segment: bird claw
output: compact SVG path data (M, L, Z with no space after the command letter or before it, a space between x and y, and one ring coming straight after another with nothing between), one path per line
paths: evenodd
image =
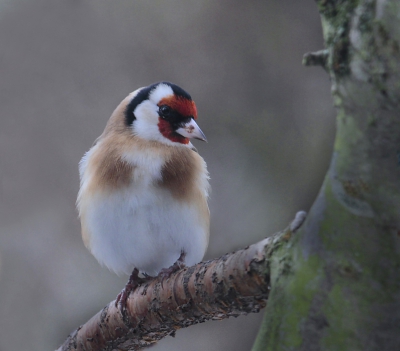
M185 267L184 260L184 259L186 255L183 251L180 256L176 262L171 266L167 268L164 268L160 271L159 276L161 279L161 286L163 289L163 284L165 280L169 278L172 274Z
M131 292L144 283L149 279L148 277L144 278L141 278L138 276L139 272L137 268L135 268L130 276L128 281L124 288L123 289L118 295L115 302L115 308L116 306L117 308L119 304L121 309L125 309L126 308L127 300Z
M136 286L135 286L132 284L127 283L125 287L123 289L117 296L115 303L115 307L119 307L118 306L119 303L122 308L126 308L126 305L127 299L130 293L134 290L135 290L138 285Z
M126 285L122 291L118 295L115 302L115 308L119 305L121 309L125 309L127 304L127 300L131 292L152 278L150 276L146 276L143 278L139 277L139 271L136 267L132 272ZM164 268L160 271L159 276L161 279L161 284L162 288L165 280L169 278L172 274L185 267L184 260L186 255L183 251L178 259L173 265L168 268Z

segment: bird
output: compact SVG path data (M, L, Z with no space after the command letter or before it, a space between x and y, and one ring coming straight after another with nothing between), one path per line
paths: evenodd
M128 282L115 301L125 301L130 292L146 279L162 274L163 280L179 268L196 264L202 260L208 246L210 229L210 214L208 203L210 188L207 165L191 142L192 139L208 141L197 123L197 109L195 103L187 92L175 84L164 81L134 90L117 106L109 119L103 132L79 162L80 187L76 203L81 223L81 232L84 244L101 265L118 274L130 275Z

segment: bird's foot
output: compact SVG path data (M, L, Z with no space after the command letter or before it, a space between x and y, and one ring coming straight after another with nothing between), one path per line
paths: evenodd
M171 266L167 268L164 268L160 271L159 276L160 278L161 276L161 285L163 288L163 284L164 280L168 279L172 274L185 267L185 265L184 260L186 255L183 251L180 256L176 262Z
M150 278L148 277L143 278L139 277L139 272L137 268L135 268L132 272L127 283L124 288L118 295L115 302L115 307L117 307L119 303L121 307L121 308L125 309L126 307L127 298L128 298L131 292L144 283Z

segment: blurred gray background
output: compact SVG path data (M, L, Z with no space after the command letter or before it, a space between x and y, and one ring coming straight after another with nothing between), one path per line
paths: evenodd
M334 133L334 117L328 76L322 69L301 67L302 53L323 48L320 20L314 1L250 1L154 0L150 1L62 0L0 0L0 293L0 351L19 350L55 350L70 332L83 323L115 297L125 284L127 277L118 277L99 265L82 244L75 205L78 188L78 162L102 131L112 111L129 92L159 80L169 80L185 88L196 101L199 113L199 124L209 140L208 144L199 142L194 144L208 163L213 188L210 203L212 217L211 240L206 259L212 258L255 242L285 226L299 209L308 210L318 191L329 162ZM176 338L166 338L151 350L159 350L248 350L252 344L262 317L262 313L218 322L210 322L177 332Z

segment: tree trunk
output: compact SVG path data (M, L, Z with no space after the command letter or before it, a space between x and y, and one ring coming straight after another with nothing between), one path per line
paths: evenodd
M282 247L271 265L271 290L264 320L252 351L279 350L389 350L400 350L400 44L400 0L318 0L317 4L321 14L326 50L306 55L304 61L306 65L321 64L328 71L332 82L332 92L337 110L337 134L331 164L319 194L304 224L288 247Z

